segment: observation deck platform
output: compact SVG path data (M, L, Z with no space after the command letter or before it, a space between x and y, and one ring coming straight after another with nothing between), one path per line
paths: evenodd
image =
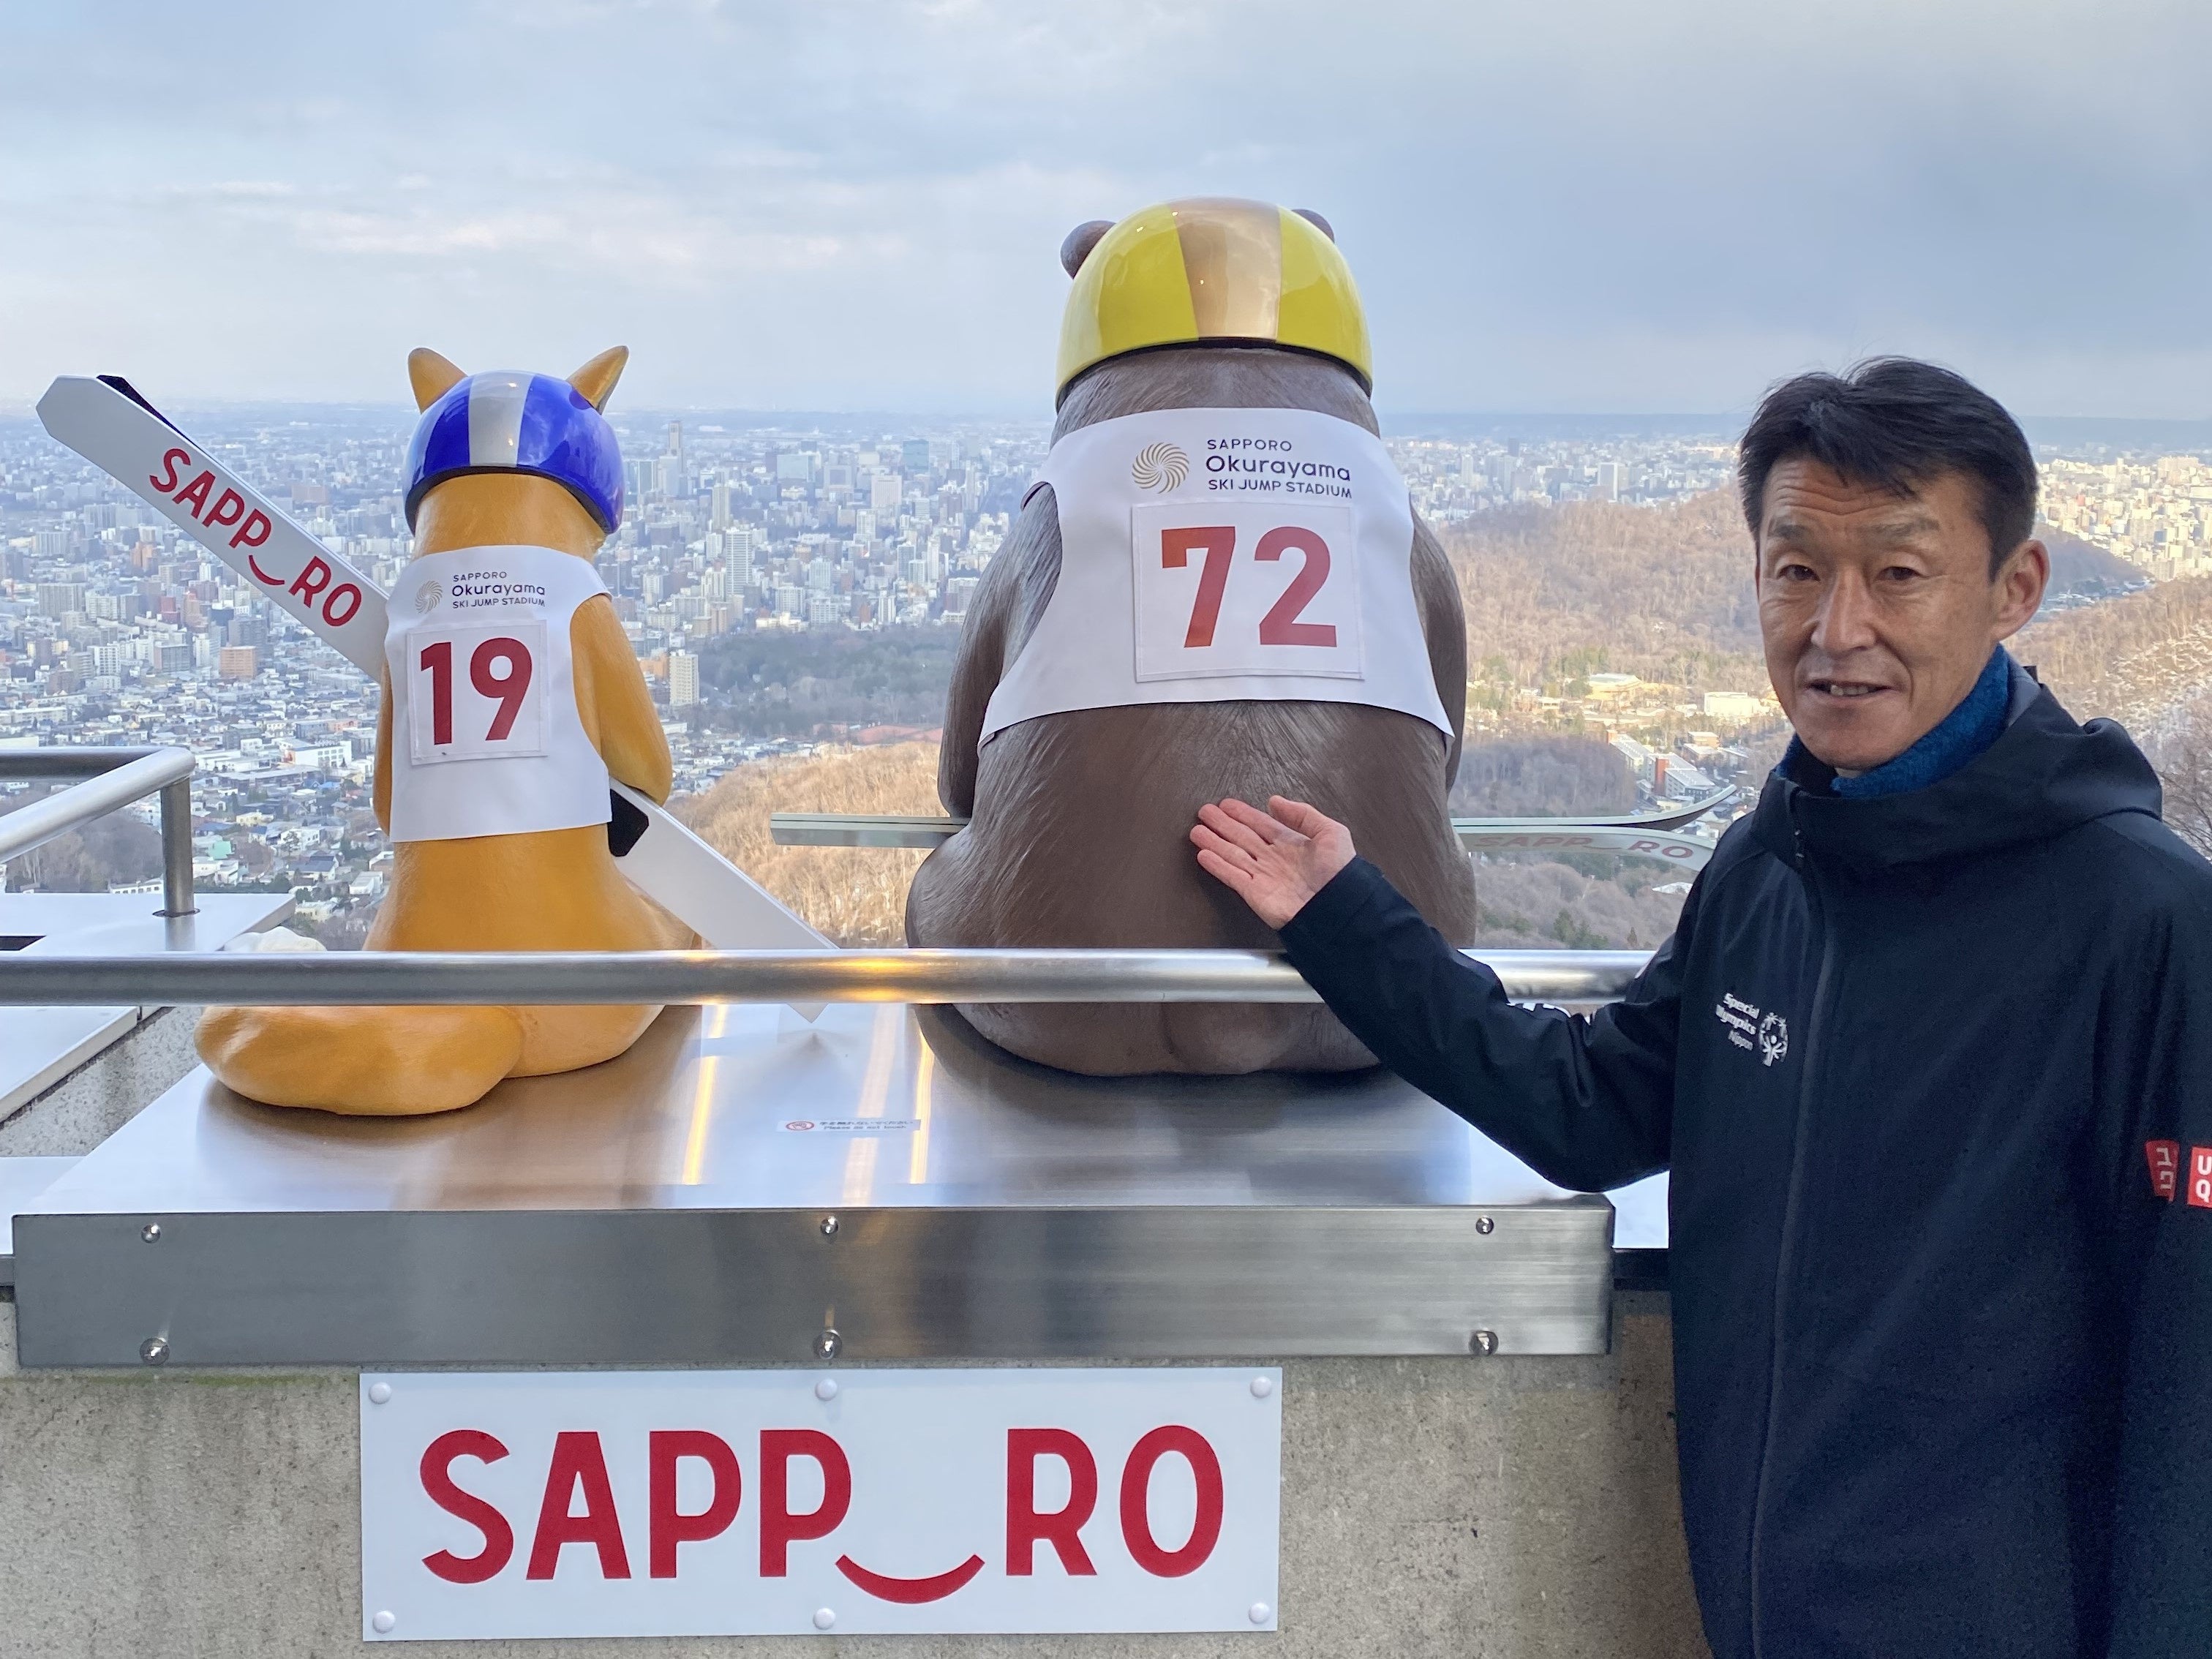
M19 1208L14 1238L20 1358L24 1366L645 1365L928 1359L1604 1352L1609 1338L1614 1213L1604 1199L1563 1194L1437 1104L1389 1076L1080 1079L1011 1059L939 1008L842 1003L811 1024L775 1005L671 1008L628 1055L581 1073L508 1082L469 1111L422 1120L352 1120L251 1104L197 1070Z

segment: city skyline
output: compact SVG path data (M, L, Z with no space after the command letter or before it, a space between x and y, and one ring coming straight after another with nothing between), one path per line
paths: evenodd
M884 426L849 417L832 434L770 424L745 428L617 409L629 506L596 562L661 711L678 793L698 796L744 765L842 739L866 742L925 737L942 715L943 681L965 610L1043 457L1049 432L1039 421ZM144 502L28 422L0 422L0 750L70 742L176 743L195 750L195 879L208 890L289 889L302 921L349 941L382 897L392 857L369 811L378 687ZM332 423L306 408L279 408L254 419L187 422L208 451L283 506L305 530L389 590L412 550L397 481L410 421L397 410L356 410ZM1680 500L1724 483L1729 451L1708 436L1621 446L1535 440L1393 445L1418 501L1439 522L1512 502ZM802 706L810 659L840 640L877 642L876 670L909 683L902 723ZM1705 778L1686 757L1665 761L1630 744L1647 787ZM1534 718L1574 722L1587 703L1529 691ZM1636 695L1633 677L1601 675L1588 694L1619 709ZM128 864L69 878L137 884ZM1755 721L1769 711L1752 697L1733 719Z
M698 796L747 764L830 744L923 738L937 724L962 619L1046 452L1046 422L826 416L820 426L749 424L616 408L629 507L596 562L662 711L679 792ZM295 892L305 919L349 939L381 896L391 856L368 812L378 689L152 507L27 422L0 419L0 749L63 743L180 744L196 751L196 878L211 890L274 885ZM1618 502L1670 510L1729 489L1735 451L1725 430L1655 430L1632 439L1576 431L1591 422L1480 421L1479 432L1388 440L1418 509L1443 531L1494 515ZM1724 670L1687 686L1642 678L1571 650L1531 676L1470 659L1468 740L1545 732L1606 734L1649 800L1699 793L1749 764L1742 738L1779 717L1760 676ZM262 407L247 416L173 411L203 446L382 588L391 588L411 551L398 485L411 413L399 407ZM2046 507L2056 524L2121 559L2086 593L2053 599L2054 608L2212 570L2212 471L2197 455L2143 453L2116 459L2092 448L2045 459ZM111 866L108 884L153 878Z
M990 0L842 0L800 9L713 3L396 4L371 16L234 0L181 27L142 0L14 10L0 24L0 201L11 230L0 275L0 407L21 408L57 373L123 372L178 402L213 398L380 402L397 393L405 349L428 343L466 365L579 361L618 339L637 353L623 397L640 407L1045 411L1064 278L1053 256L1069 227L1178 194L1252 194L1327 214L1367 295L1384 410L1741 411L1781 375L1890 349L1948 361L2025 412L2202 420L2212 416L2212 325L2196 291L2212 228L2187 209L2212 169L2212 113L2196 88L2212 15L2162 0L1936 8L1868 0L1848 20L1730 0L1657 10L1605 0L1551 8L1101 3L1036 9Z

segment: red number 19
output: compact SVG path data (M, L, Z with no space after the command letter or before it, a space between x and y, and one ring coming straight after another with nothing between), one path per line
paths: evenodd
M533 665L529 649L520 640L497 635L480 642L471 654L469 665L471 684L480 696L500 703L486 734L486 741L501 741L510 737L532 677ZM453 645L443 639L423 647L417 665L431 676L432 744L442 747L453 743ZM495 675L493 668L504 663L507 672Z
M487 732L488 741L500 741L509 738L532 678L533 665L528 648L521 641L502 636L483 641L472 653L470 664L471 683L479 696L501 704ZM504 662L507 672L495 678L490 671L495 664Z

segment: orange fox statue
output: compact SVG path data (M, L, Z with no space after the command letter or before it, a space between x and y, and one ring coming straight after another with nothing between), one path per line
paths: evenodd
M431 951L633 951L689 947L694 936L625 880L609 849L610 779L662 801L672 786L671 755L641 668L592 561L622 516L622 467L613 434L601 413L629 356L617 347L568 376L465 372L427 349L410 355L409 376L422 416L410 452L407 503L415 555L392 595L374 775L374 810L396 852L391 881L366 948ZM454 1006L218 1008L202 1019L198 1049L216 1076L240 1094L270 1104L365 1115L423 1115L469 1106L506 1077L564 1073L625 1052L659 1012L654 1006Z

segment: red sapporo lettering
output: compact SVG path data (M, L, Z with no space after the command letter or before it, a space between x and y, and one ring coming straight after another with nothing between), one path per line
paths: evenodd
M653 1431L649 1437L649 1577L659 1579L678 1577L678 1545L714 1539L726 1530L739 1512L744 1484L735 1453L721 1437L703 1430ZM678 1508L677 1488L678 1464L686 1457L705 1462L713 1480L708 1507L694 1514Z
M760 1435L761 1515L759 1520L759 1572L764 1577L787 1576L789 1544L825 1537L843 1522L851 1504L852 1479L849 1462L839 1444L828 1435L811 1430L763 1430ZM794 1514L788 1508L788 1463L797 1455L813 1459L823 1471L824 1490L821 1504L813 1511Z
M1031 1576L1036 1544L1048 1542L1057 1554L1063 1571L1071 1576L1095 1576L1097 1570L1080 1540L1080 1528L1091 1519L1099 1492L1096 1461L1085 1442L1071 1431L1057 1428L1008 1430L1006 1536L1006 1571L1011 1576ZM1036 1508L1036 1464L1040 1456L1059 1457L1069 1471L1070 1492L1066 1504L1057 1510L1041 1512Z
M173 497L174 503L185 506L197 519L206 507L215 482L213 473L203 471Z
M508 1456L507 1447L489 1434L476 1430L454 1430L435 1438L423 1454L417 1471L425 1493L441 1508L483 1533L484 1547L474 1556L461 1557L442 1550L423 1559L423 1565L436 1577L456 1584L480 1584L496 1576L512 1559L515 1541L513 1529L501 1512L487 1500L460 1489L452 1478L452 1464L462 1457L472 1457L488 1464Z
M526 1574L530 1580L550 1579L555 1576L562 1547L572 1544L590 1544L597 1553L601 1575L604 1579L628 1579L630 1571L599 1436L592 1431L562 1431L556 1435ZM581 1513L571 1513L574 1498L580 1486L585 1505Z
M1186 1577L1204 1564L1218 1542L1224 1515L1224 1485L1220 1464L1209 1443L1195 1431L1179 1425L1154 1428L1138 1441L1125 1465L1120 1492L1120 1511L1125 1544L1139 1567L1157 1577ZM1196 1510L1191 1534L1181 1547L1171 1551L1160 1547L1151 1528L1149 1508L1151 1476L1158 1460L1170 1454L1181 1455L1191 1468L1196 1491Z

